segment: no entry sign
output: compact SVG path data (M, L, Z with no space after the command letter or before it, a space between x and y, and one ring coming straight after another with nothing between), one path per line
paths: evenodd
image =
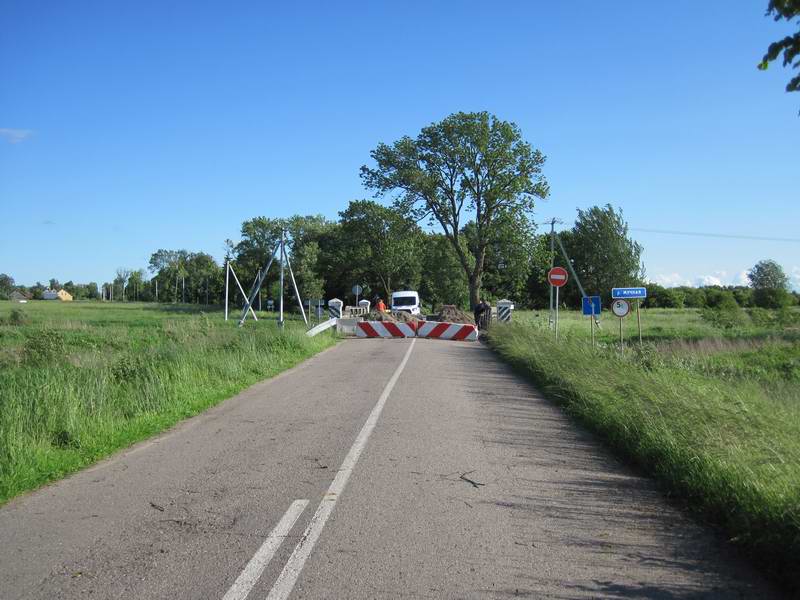
M563 286L567 283L568 279L568 273L564 268L560 267L553 267L548 273L548 279L549 283L555 287L559 288Z

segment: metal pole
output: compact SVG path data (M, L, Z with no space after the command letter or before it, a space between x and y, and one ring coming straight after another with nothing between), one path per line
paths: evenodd
M284 304L283 300L284 290L284 260L285 250L284 231L282 231L280 245L280 288L279 311L279 319L278 323L280 327L284 327Z
M247 301L247 296L243 289L233 268L232 265L229 265L230 271L233 276L236 283L246 303ZM258 320L256 315L252 308L253 307L249 307L249 311L256 322ZM247 314L245 311L245 315Z
M156 277L155 282L155 299L157 303L158 301L158 281Z
M594 304L592 301L591 306L590 326L591 334L591 339L592 347L595 348L595 317Z
M642 331L641 327L640 310L640 301L641 300L637 299L637 321L638 329L639 341L641 347L642 345Z
M549 292L549 304L550 308L549 313L549 324L551 328L553 327L554 317L554 294L553 287L551 284ZM554 231L555 217L551 221L550 248L551 252L550 269L554 268L554 250L555 238Z
M225 317L225 321L229 320L228 319L229 303L229 282L230 266L229 261L226 260L225 288L225 307L224 311Z
M559 287L555 286L555 339L558 340L558 329L559 297Z
M255 313L252 308L252 305L259 290L263 282L267 275L276 255L280 248L280 244L279 242L270 257L266 267L257 275L249 295L245 295L243 290L236 277L235 271L231 267L231 272L232 272L246 301L238 324L240 328L245 321L248 310L252 313L255 319Z
M619 322L620 344L620 353L622 354L624 353L623 338L623 328L622 324L623 318L619 318Z
M296 298L305 322L306 326L308 326L308 319L306 318L306 314L302 304L302 302L296 282L288 255L289 254L285 254L285 257ZM309 312L310 310L310 302L309 304Z

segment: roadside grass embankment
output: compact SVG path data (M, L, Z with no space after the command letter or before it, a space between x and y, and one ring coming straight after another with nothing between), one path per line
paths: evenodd
M31 303L23 308L4 305L0 309L0 504L18 494L75 471L216 404L252 384L287 369L335 343L335 336L324 334L308 339L301 323L289 321L281 332L273 320L249 321L245 328L237 329L235 320L224 322L221 313L205 314L192 307L158 307L143 304Z
M619 454L659 480L668 494L726 532L732 542L748 551L754 560L796 591L800 589L800 344L782 339L754 339L751 344L737 340L714 341L712 350L695 341L692 352L676 351L675 345L631 344L622 357L614 343L602 343L594 349L583 335L564 335L557 343L549 329L527 322L493 326L487 339L491 347L517 370L531 378L543 392L598 435Z

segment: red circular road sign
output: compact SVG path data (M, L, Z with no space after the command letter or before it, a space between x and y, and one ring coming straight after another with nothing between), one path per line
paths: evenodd
M562 287L567 283L568 279L568 273L564 268L560 267L553 267L548 273L548 280L550 284L556 287Z

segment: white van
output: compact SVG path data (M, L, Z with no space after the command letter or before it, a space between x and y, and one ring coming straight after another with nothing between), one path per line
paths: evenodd
M420 301L418 292L414 291L399 291L392 293L390 309L393 311L406 311L413 315L419 315L421 311L420 308Z

